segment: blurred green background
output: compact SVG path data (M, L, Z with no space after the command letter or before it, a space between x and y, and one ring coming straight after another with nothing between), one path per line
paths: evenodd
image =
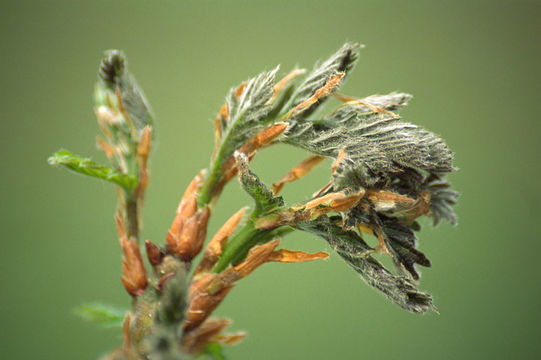
M123 49L156 114L158 142L151 163L152 174L144 215L144 237L162 243L183 189L200 168L207 166L213 143L213 120L229 88L266 69L282 63L282 75L295 65L311 68L315 60L328 56L348 40L368 45L342 92L358 96L401 90L416 95L403 117L442 135L455 152L459 171L450 178L460 193L458 228L444 224L434 231L425 221L419 244L434 266L423 270L421 288L433 293L441 314L413 315L403 311L366 286L336 255L325 262L286 265L269 263L238 284L217 312L234 320L233 329L249 331L244 343L225 350L230 359L531 359L539 357L540 238L536 227L540 222L539 167L540 34L540 1L140 1L4 1L0 4L2 157L1 211L3 237L0 254L0 354L3 359L94 359L121 343L120 330L102 330L73 316L72 309L82 303L96 300L126 308L130 300L120 284L120 254L113 221L115 194L113 186L49 167L45 159L60 146L103 161L95 146L96 125L91 97L102 51L111 48ZM303 152L283 146L262 151L254 160L254 169L266 182L273 182L305 156ZM232 212L251 201L233 181L227 188L209 227L212 234ZM291 202L304 199L328 180L329 170L325 165L303 180L285 187L284 196ZM308 251L331 250L322 240L296 233L283 240L284 247Z

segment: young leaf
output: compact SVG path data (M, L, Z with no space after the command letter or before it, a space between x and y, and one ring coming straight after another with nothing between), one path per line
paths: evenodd
M331 246L361 277L366 283L376 289L393 302L404 309L416 313L423 313L430 309L437 311L436 307L432 304L432 297L428 294L418 291L412 281L405 277L395 276L391 273L376 260L370 256L372 250L356 232L344 230L333 220L342 221L339 219L332 219L326 216L321 216L317 220L296 224L299 229L316 235L327 241Z
M97 303L92 304L88 304L82 305L74 310L74 313L86 321L96 323L101 325L107 328L118 328L122 327L125 315L128 310L123 310L112 307L111 306Z
M432 265L423 253L415 248L417 241L414 231L410 228L401 224L397 219L391 218L382 218L382 228L384 241L387 248L391 253L396 266L402 273L402 267L404 267L415 280L419 280L419 275L415 270L414 265L417 264L428 267Z
M221 166L233 152L241 146L250 138L264 128L268 122L263 121L267 116L271 108L270 101L273 95L274 91L275 78L278 67L269 72L263 72L256 77L249 80L237 89L232 89L227 97L225 111L225 116L221 117L221 121L217 124L220 136L219 143L220 152L217 157L218 164L215 166Z
M100 65L99 74L102 86L112 92L116 97L116 92L118 91L123 105L131 121L137 130L141 131L146 125L152 125L152 113L149 105L142 91L136 82L134 77L128 72L127 61L125 56L121 51L115 50L110 50L106 52Z
M358 58L358 49L362 47L357 44L346 44L322 64L317 64L314 68L306 77L291 97L291 104L288 108L294 108L314 95L317 90L323 88L327 82L331 77L341 73L347 74L354 66ZM308 117L329 97L327 96L321 98L314 104L294 118L298 121Z
M66 150L60 150L48 159L49 164L54 165L61 165L75 172L89 176L109 181L118 185L128 191L132 191L135 187L137 185L138 179L131 175L121 173L109 167L97 164L88 158L83 158Z
M274 193L248 168L248 159L245 154L239 152L235 152L235 157L239 171L239 179L243 188L254 200L256 204L256 213L261 214L270 212L284 205L283 197L274 196Z
M373 96L358 102L353 101L345 104L321 120L292 124L281 140L319 155L335 158L344 153L337 162L333 178L334 191L346 188L365 188L390 184L397 174L411 170L428 172L432 174L441 174L453 171L452 154L442 139L418 126L401 122L399 117L386 109L404 105L410 97L393 93L386 96ZM383 106L382 110L372 109L366 106L371 101ZM394 100L403 102L396 104Z
M450 189L450 184L445 180L434 178L427 181L426 189L431 192L430 206L431 216L433 219L433 225L437 226L442 219L448 222L452 225L456 225L457 221L457 218L452 208L452 206L456 204L456 200L459 194L456 192Z

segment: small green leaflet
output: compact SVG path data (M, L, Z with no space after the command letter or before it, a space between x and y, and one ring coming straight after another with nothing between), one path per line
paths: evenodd
M137 184L138 180L135 176L121 173L112 168L98 164L87 158L83 158L66 150L60 150L48 159L49 164L54 165L61 165L75 172L89 176L109 181L118 185L128 191L133 191Z

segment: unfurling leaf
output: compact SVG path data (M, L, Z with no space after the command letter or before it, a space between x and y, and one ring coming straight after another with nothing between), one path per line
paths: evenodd
M310 110L311 107L316 104L321 100L326 98L338 88L342 79L345 75L345 73L337 73L337 74L330 76L324 86L316 90L314 94L309 98L292 108L282 119L284 122L292 117L297 117L306 111Z
M361 277L366 283L380 292L389 299L399 306L411 312L418 313L422 313L430 309L437 311L436 307L432 304L432 297L428 294L418 291L410 279L400 276L395 276L384 267L370 255L373 251L356 232L345 230L335 223L336 219L332 219L326 216L323 216L314 221L303 223L298 223L297 227L301 230L312 233L326 240L330 245Z
M386 109L395 109L406 104L410 97L406 94L390 93L392 94L372 96L360 101L353 101L346 103L330 114L320 120L294 123L287 129L282 141L305 149L316 154L337 159L339 154L343 154L337 162L333 177L334 190L353 188L380 186L388 186L397 175L409 171L425 171L432 174L441 174L453 171L452 154L441 138L415 125L401 122L399 117ZM372 108L365 104L376 104L381 110ZM420 185L424 178L420 177L414 186Z
M98 303L91 304L86 304L82 305L74 310L74 313L86 321L96 323L102 325L107 328L118 328L122 327L122 326L127 310L119 309L111 306Z
M327 60L317 64L303 79L292 80L306 71L295 69L276 83L277 68L248 80L230 91L214 122L215 144L209 168L199 173L185 190L163 247L146 240L145 245L152 272L147 274L139 245L140 213L149 176L148 163L153 133L151 109L128 68L124 54L116 50L108 51L101 62L95 94L95 112L102 135L97 142L113 165L104 166L64 150L55 153L49 160L50 164L63 166L75 172L118 184L117 228L122 252L122 283L133 299L133 310L129 313L102 305L85 305L76 312L82 317L109 327L124 324L124 346L110 355L110 359L179 359L224 360L221 345L237 343L246 335L242 332L229 334L223 332L231 321L209 317L236 284L266 262L296 263L328 258L325 252L309 253L278 248L282 236L295 230L311 233L323 239L368 284L400 307L414 313L437 311L430 295L418 290L416 265L430 267L430 261L417 247L418 217L426 215L437 225L443 219L455 225L456 217L453 210L458 195L444 177L454 170L452 153L440 137L414 124L403 122L397 112L412 98L409 94L397 92L358 98L340 94L339 89L358 60L358 44L346 44ZM208 243L201 261L192 273L190 268L205 243L208 222L220 194L228 182L238 175L242 189L255 201L255 209L237 230L246 208L233 215ZM250 170L249 163L260 149L279 143L285 143L307 150L310 156L275 183L271 189ZM302 178L325 158L333 159L330 175L318 192L300 203L289 206L277 194L286 183ZM381 252L391 257L397 274L392 273L371 255ZM326 115L320 111L330 96L340 105ZM377 237L379 245L373 249L360 237L364 233Z
M242 86L236 89L232 89L229 94L226 101L225 107L223 108L224 116L219 117L216 126L216 132L219 136L218 144L220 152L217 156L217 160L222 163L218 164L220 167L233 153L237 149L266 126L268 122L262 121L268 114L271 109L270 101L274 93L275 78L278 67L272 71L262 73L256 77L249 80Z
M99 69L99 77L101 81L101 86L110 91L120 99L119 107L123 107L125 114L130 118L125 120L131 122L137 130L141 131L146 125L152 125L152 113L149 105L142 91L136 82L134 77L128 72L126 56L120 51L116 50L111 50L106 52Z
M291 104L290 108L294 108L310 98L320 89L324 88L331 77L341 73L345 75L353 68L358 58L358 50L361 46L357 44L345 44L342 48L321 64L317 64L314 68L306 77L291 97ZM306 110L292 118L298 120L306 118L312 114L327 98L328 94L325 96L321 97Z
M450 184L445 180L434 178L427 181L426 189L431 193L430 207L431 214L429 214L433 219L433 225L437 226L441 220L445 220L451 224L456 226L457 219L452 207L452 206L456 204L456 200L459 194L456 192L450 189Z
M402 273L402 265L415 280L419 279L419 275L415 270L414 265L417 264L427 267L431 266L431 264L424 254L415 248L417 240L414 231L407 226L400 224L397 219L387 218L382 219L382 229L384 241L387 248L391 253L396 266Z
M254 200L256 204L256 213L261 214L264 212L269 212L284 205L282 197L274 196L273 192L248 168L248 159L245 154L236 151L235 157L239 171L239 179L243 188Z
M137 184L138 180L137 178L131 175L121 173L109 167L97 164L88 158L83 158L66 150L60 150L48 159L49 164L54 165L61 165L75 172L89 176L109 181L118 185L128 191L133 191Z

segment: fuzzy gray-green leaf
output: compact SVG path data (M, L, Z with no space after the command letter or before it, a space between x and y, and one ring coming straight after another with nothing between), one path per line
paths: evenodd
M381 223L384 241L387 248L393 256L393 259L399 271L403 272L404 267L415 280L419 280L419 275L415 269L415 264L427 267L431 267L431 264L427 257L420 251L416 249L417 239L413 230L409 227L400 223L398 219L394 218L389 218L383 217Z
M410 169L425 171L431 173L445 173L453 171L452 160L452 153L442 139L418 126L400 121L399 117L393 113L372 110L361 102L374 103L385 109L395 109L406 104L410 97L406 94L391 93L387 95L371 96L359 102L346 103L321 120L292 124L286 131L283 141L320 155L335 158L343 151L345 155L337 165L337 170L333 175L334 189L367 187L389 184L395 175Z
M103 86L114 93L118 88L122 102L131 121L137 130L141 130L148 125L152 125L153 119L152 113L149 105L141 89L138 85L134 77L128 71L126 56L121 51L115 50L110 50L106 52L100 66L99 73L99 77Z
M61 165L75 172L92 177L105 180L117 184L128 191L132 191L136 187L138 180L137 178L131 175L121 173L110 167L97 164L90 159L81 157L66 150L60 150L48 159L49 164L54 165Z
M220 125L221 129L220 148L220 152L218 156L218 161L223 162L251 137L264 128L264 126L269 122L265 120L272 106L269 102L273 94L276 74L279 68L278 67L269 72L264 72L253 78L247 81L242 93L239 95L236 89L232 89L227 98L226 103L228 115L228 119L222 119Z
M354 66L358 58L358 50L361 46L357 44L346 44L325 61L321 63L316 64L313 70L308 74L303 82L299 86L291 98L291 108L293 108L309 98L319 89L325 85L331 76L341 73L347 74ZM320 99L308 109L303 111L300 115L295 117L297 121L305 118L312 114L328 97L320 98Z
M326 216L321 216L317 220L303 223L298 223L297 227L302 230L312 233L326 240L336 252L339 255L357 272L366 283L380 292L386 297L393 302L404 309L414 313L423 313L430 309L437 311L432 301L432 297L428 294L419 291L411 280L406 277L399 276L395 276L376 260L370 256L371 249L356 232L344 230L331 219Z
M433 219L433 225L437 226L442 219L453 225L457 224L457 218L452 208L456 204L458 193L450 189L450 185L446 180L438 179L437 178L427 182L426 189L431 192L430 206L431 216Z
M259 215L270 212L285 204L281 196L275 196L271 190L249 169L247 156L240 152L235 152L235 157L239 171L239 179L243 188L254 200L256 204L256 213Z

